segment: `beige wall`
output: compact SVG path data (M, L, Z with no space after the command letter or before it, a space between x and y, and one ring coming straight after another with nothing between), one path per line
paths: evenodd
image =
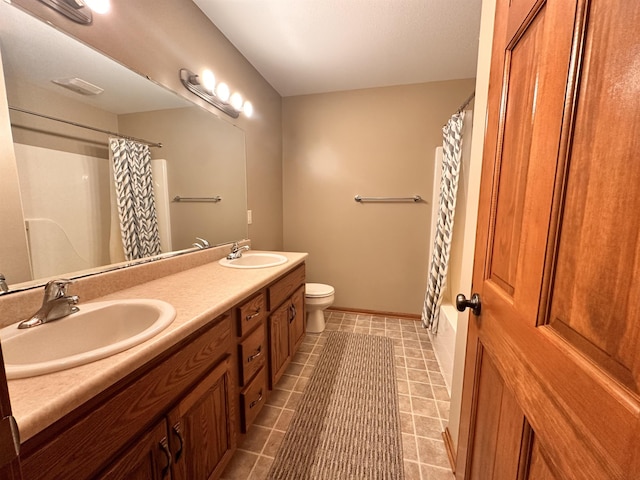
M239 126L246 134L248 206L253 212L253 223L249 228L249 234L255 248L268 249L281 249L283 244L282 231L282 162L281 97L258 73L197 7L191 1L159 0L112 0L112 11L107 15L95 15L92 26L85 26L74 23L35 0L13 0L13 4L18 5L99 50L123 64L195 102L201 102L181 85L178 75L179 69L184 68L199 72L208 67L213 70L217 77L252 101L255 111L254 118L248 119L241 115L237 120L231 119L214 108L200 103L223 119Z
M167 163L169 199L178 195L184 197L208 197L219 195L222 199L220 203L198 202L170 202L170 213L172 250L190 249L197 236L205 239L214 245L247 239L245 167L245 135L241 130L214 117L197 107L189 107L123 115L118 116L120 133L142 138L162 138L162 149L152 149L152 158L165 159Z
M407 196L417 194L430 201L435 147L441 144L441 127L473 90L474 79L461 80L283 98L284 226L285 250L304 250L310 253L307 265L307 281L331 284L336 288L335 306L411 314L420 314L426 286L427 263L431 208L428 203L360 204L354 201L354 196Z
M106 138L104 134L40 118L11 110L10 114L14 142L24 144L107 159L109 156ZM41 88L28 83L23 79L7 78L8 101L12 106L60 118L71 119L75 122L112 131L118 131L118 120L117 115Z

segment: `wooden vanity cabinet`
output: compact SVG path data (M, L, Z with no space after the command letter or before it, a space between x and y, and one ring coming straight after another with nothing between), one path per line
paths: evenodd
M246 433L267 400L270 390L280 378L302 340L305 332L304 292L305 268L302 264L271 284L261 289L227 313L219 317L24 443L21 454L23 477L30 480L70 478L76 479L133 480L213 480L219 478L235 451L239 435Z
M236 409L234 399L235 385L233 371L235 360L231 316L227 314L213 321L156 360L140 369L23 444L21 457L24 478L36 480L68 478L141 479L169 478L197 480L218 478L234 453L236 446Z
M268 353L268 346L266 342L265 321L267 314L266 298L265 291L261 291L235 308L237 329L238 375L238 393L237 398L240 413L239 418L239 429L241 433L246 433L266 401L267 395L266 374Z
M290 349L292 353L292 355L296 353L304 338L306 329L305 300L305 288L303 284L295 291L290 300L292 312L291 318L289 322L289 338L291 345Z
M100 480L159 480L168 478L171 466L171 453L169 449L166 421L164 419L150 430L137 439L127 452L114 461L107 471L99 476Z
M270 382L272 389L282 376L291 359L291 343L289 339L289 324L292 313L289 302L282 305L270 314L269 321L270 363Z
M190 480L219 478L235 450L236 426L234 416L234 395L235 389L231 381L231 360L228 356L224 361L215 368L188 394L170 411L167 417L173 465L171 478L175 480Z
M306 328L305 321L304 286L305 280L305 265L302 264L267 288L269 309L268 330L270 353L269 371L270 375L270 385L272 390L282 376L304 337Z
M114 463L107 471L98 477L101 480L173 479L178 480L219 478L234 451L235 441L235 424L233 420L233 390L230 377L231 365L229 356L201 380L152 430L138 437Z
M305 329L304 295L305 265L301 264L235 308L238 342L238 369L239 429L242 434L246 433L266 402L269 394L283 374L304 337Z

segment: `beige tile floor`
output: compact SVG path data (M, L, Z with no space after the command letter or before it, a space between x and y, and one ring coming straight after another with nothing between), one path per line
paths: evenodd
M449 397L427 333L416 320L383 317L335 311L327 311L327 328L323 334L307 334L298 352L241 445L221 478L231 480L259 480L265 478L282 440L330 330L337 330L376 335L382 335L392 338L394 343L400 411L405 474L406 480L454 480L452 474L441 434L447 422L449 409Z

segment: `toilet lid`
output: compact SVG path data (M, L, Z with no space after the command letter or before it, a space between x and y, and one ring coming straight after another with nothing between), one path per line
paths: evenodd
M329 296L334 294L334 289L332 286L323 284L315 283L306 283L305 294L308 297L316 298L317 297L324 297Z

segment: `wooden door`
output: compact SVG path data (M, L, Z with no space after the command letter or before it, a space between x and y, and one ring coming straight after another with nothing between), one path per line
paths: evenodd
M229 356L217 366L181 400L168 416L170 441L173 460L173 480L209 480L219 478L234 452L236 447L236 426L233 387L231 380L231 361Z
M276 384L283 374L291 359L290 351L289 328L289 320L291 317L290 303L287 301L272 313L269 318L268 326L270 354L269 359L270 381L271 388L274 389Z
M172 459L168 441L166 422L164 419L145 434L141 435L105 472L97 477L101 480L161 480L170 478Z
M482 302L481 315L470 317L456 476L460 479L640 479L640 191L640 2L621 0L498 0L494 36L473 285Z
M305 300L304 286L301 286L292 296L290 302L290 350L292 357L296 353L304 338L306 323L304 298Z

